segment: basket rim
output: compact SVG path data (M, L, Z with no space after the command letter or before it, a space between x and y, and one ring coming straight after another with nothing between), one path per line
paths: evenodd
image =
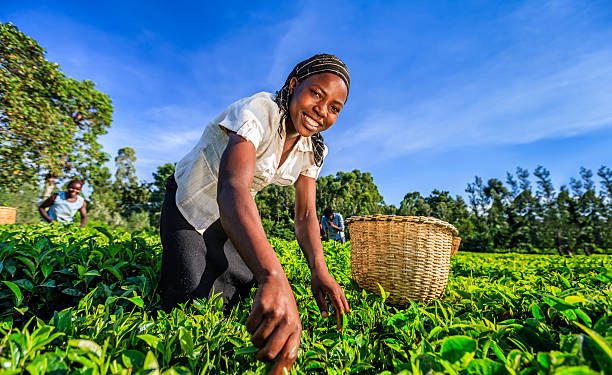
M449 223L434 217L422 216L413 216L391 215L375 214L377 215L372 215L352 216L346 219L345 223L349 224L356 221L382 221L405 222L409 222L423 224L431 224L448 229L452 232L454 236L458 236L458 231L456 227Z

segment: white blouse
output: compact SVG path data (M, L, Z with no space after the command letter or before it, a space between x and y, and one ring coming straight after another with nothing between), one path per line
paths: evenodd
M203 134L194 148L176 164L175 177L178 187L176 195L177 207L184 217L200 234L220 217L217 202L217 185L220 160L229 139L229 131L234 132L253 143L256 150L255 172L251 190L252 197L269 184L285 186L294 184L300 174L317 179L321 169L314 164L314 152L310 137L301 137L291 151L283 165L279 167L280 160L285 138L284 129L282 136L279 132L281 117L278 105L274 101L274 97L271 93L261 92L233 103L205 127ZM328 151L325 146L324 158Z

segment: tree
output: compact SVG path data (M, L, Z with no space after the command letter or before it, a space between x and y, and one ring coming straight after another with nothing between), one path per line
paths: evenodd
M515 249L531 249L538 244L537 229L539 224L537 218L537 200L531 189L531 183L529 180L529 171L517 166L516 173L518 179L519 193L513 199L508 210L509 236L509 247Z
M511 197L511 193L504 187L502 182L496 178L488 179L487 185L484 189L484 193L489 206L486 216L486 220L488 231L488 241L494 249L503 248L507 248L509 239L509 229L507 217L507 211Z
M149 184L145 182L139 183L137 179L135 166L136 158L135 151L130 147L124 147L119 149L115 161L116 167L114 189L121 198L119 206L123 217L128 218L135 213L148 212L149 210L151 192Z
M150 215L151 226L155 228L159 227L160 214L166 191L166 180L175 172L175 164L171 163L168 163L158 166L156 172L153 173L153 181L150 199Z
M576 197L578 210L579 214L576 225L579 229L577 237L577 242L576 246L581 249L587 254L593 251L597 243L602 243L601 233L610 232L606 228L605 222L600 211L600 203L596 193L594 180L592 180L593 174L591 170L581 167L580 170L582 194Z
M363 173L358 170L354 170L350 172L339 172L334 176L330 175L317 179L317 206L321 211L326 207L331 207L334 211L339 212L346 218L355 215L361 215L378 214L386 212L387 208L374 182L372 175L368 172Z
M88 213L91 220L103 223L114 227L123 225L124 221L120 214L118 207L121 202L121 195L114 189L114 185L112 181L112 175L107 167L101 167L96 175L91 177L89 183L93 189L88 201Z
M99 170L98 166L107 161L107 155L101 151L101 146L97 141L98 136L104 134L112 121L112 105L108 96L96 90L93 81L78 81L66 77L57 64L46 61L43 49L36 41L22 33L14 25L0 23L0 161L0 177L7 188L16 189L25 182L44 180L43 199L50 195L58 178L68 175L78 175L88 179Z
M277 237L289 240L295 239L294 232L295 198L295 190L293 186L287 186L269 185L257 194L255 199L260 215L264 229L269 236Z
M571 196L569 191L566 186L562 186L559 193L556 198L556 216L557 218L553 236L554 243L559 255L571 255L576 247L577 238L578 236L576 223L578 222L578 214L576 202Z
M538 202L537 209L537 214L539 218L539 225L537 238L539 239L538 247L543 248L551 248L555 246L554 241L556 229L558 225L556 194L550 176L550 172L541 165L535 168L534 174L538 188L536 193L536 197Z
M600 204L600 211L602 218L603 229L601 234L602 240L600 246L605 249L609 249L612 248L612 169L602 165L598 171L598 175L601 179L600 183L602 187L599 198Z
M468 193L468 198L474 229L464 241L464 248L476 251L486 251L491 248L492 244L489 235L489 229L486 220L486 212L488 204L488 199L484 191L485 187L482 178L476 175L473 183L469 183L465 191Z
M115 176L115 183L119 190L125 190L130 188L137 184L137 180L135 164L136 160L135 151L132 147L124 147L119 149L115 160L116 169Z
M601 179L601 184L603 189L602 193L602 197L608 199L608 200L612 199L612 169L602 165L598 171L598 175Z
M419 192L412 192L406 194L401 202L397 214L405 216L430 216L431 212L431 208Z

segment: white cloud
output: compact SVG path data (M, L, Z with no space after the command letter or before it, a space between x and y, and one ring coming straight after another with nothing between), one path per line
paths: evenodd
M344 170L348 164L368 166L423 151L434 152L477 145L523 144L550 138L569 137L612 126L612 98L609 94L612 83L612 48L595 45L593 49L576 54L570 59L555 60L556 50L544 50L533 60L521 61L520 55L509 61L507 55L509 50L492 57L487 64L452 81L437 90L439 94L411 103L407 98L405 106L380 109L385 103L372 103L372 109L367 109L349 126L334 130L333 137L327 137L333 153L333 167ZM387 92L381 97L397 97L398 92Z

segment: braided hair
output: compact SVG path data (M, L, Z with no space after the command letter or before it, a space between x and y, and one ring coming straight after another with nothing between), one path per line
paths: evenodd
M347 88L347 96L350 85L350 77L346 66L340 59L333 55L327 54L318 54L297 64L288 76L283 87L276 94L275 101L279 107L281 114L281 127L278 129L282 136L283 125L289 113L289 105L292 96L289 85L291 79L295 77L299 82L313 75L326 72L335 74L343 80ZM324 145L323 138L320 133L316 133L311 136L314 152L314 160L316 165L320 167L323 161Z

